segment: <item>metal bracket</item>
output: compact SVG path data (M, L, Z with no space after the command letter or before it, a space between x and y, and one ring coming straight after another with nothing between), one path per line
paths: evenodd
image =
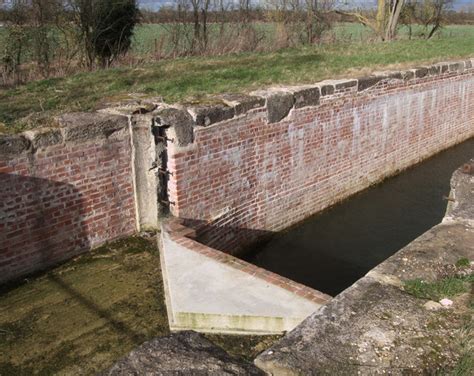
M175 202L173 202L166 200L161 200L160 198L159 202L165 205L175 205Z
M174 143L174 139L167 138L166 136L155 136L155 139L162 142L170 142Z

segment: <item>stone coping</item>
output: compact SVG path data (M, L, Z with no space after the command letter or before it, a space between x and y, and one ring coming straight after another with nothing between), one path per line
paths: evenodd
M153 98L140 97L116 103L110 103L96 112L86 113L72 113L59 116L52 123L55 127L47 128L39 128L16 135L0 134L0 155L7 156L43 148L64 142L86 142L92 139L107 139L116 132L126 127L128 122L127 117L148 114L151 120L157 125L171 128L170 136L178 148L193 143L193 128L198 127L205 127L216 124L244 115L257 109L265 110L269 124L283 120L292 110L310 106L319 106L322 99L340 98L346 95L362 94L386 85L415 84L421 81L437 77L445 77L473 72L474 58L455 61L444 62L402 70L376 72L369 76L348 79L326 80L317 83L294 86L280 86L252 92L248 94L224 94L212 96L199 103L165 104L161 97Z
M26 153L34 153L40 149L46 149L50 147L67 143L70 144L79 144L91 141L114 139L120 131L127 129L129 122L127 116L96 112L81 112L77 113L69 113L58 117L53 123L54 127L32 129L16 135L8 135L0 134L0 156L7 158Z
M333 298L326 294L272 272L254 265L231 255L205 245L193 239L197 230L184 226L179 218L171 217L162 226L163 231L167 233L173 241L193 251L226 265L263 280L268 283L277 286L308 300L318 304L325 304Z

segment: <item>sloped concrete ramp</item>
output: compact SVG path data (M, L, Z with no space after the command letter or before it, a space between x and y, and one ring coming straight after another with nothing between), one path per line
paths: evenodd
M241 270L221 260L232 257L212 249L219 257L214 257L195 251L192 247L179 244L164 227L161 238L161 259L169 321L171 330L186 330L190 329L203 332L266 334L282 333L293 329L307 317L320 308L330 297L316 291L308 299L295 293L257 276L258 272L252 273L252 269L260 269L249 264L247 270ZM192 244L207 248L187 238ZM239 260L236 264L242 266L243 261ZM302 285L302 289L309 289Z

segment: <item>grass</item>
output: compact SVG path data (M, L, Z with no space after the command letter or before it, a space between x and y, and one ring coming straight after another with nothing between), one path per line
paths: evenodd
M296 84L316 82L327 78L365 74L371 71L388 67L407 66L444 60L472 56L474 52L474 27L464 27L464 34L460 33L452 36L428 41L422 40L401 40L390 43L338 43L326 45L286 49L275 52L259 53L245 53L226 56L208 57L182 58L144 65L138 68L123 68L77 74L72 76L38 81L14 88L0 90L0 120L5 131L12 132L47 124L50 116L67 111L92 110L103 101L122 98L130 93L141 93L148 96L163 96L167 103L201 98L206 95L227 92L242 92L273 85Z
M404 290L417 298L435 300L433 301L438 301L444 298L450 298L469 291L469 287L468 284L474 282L474 275L472 274L466 277L450 276L434 282L427 282L421 279L417 279L405 281L404 286Z
M131 237L102 247L39 276L19 285L6 287L0 293L0 375L96 374L107 368L140 344L152 338L169 334L158 255L153 241L140 237ZM271 344L277 337L239 336L224 336L210 335L209 338L234 355L251 358Z

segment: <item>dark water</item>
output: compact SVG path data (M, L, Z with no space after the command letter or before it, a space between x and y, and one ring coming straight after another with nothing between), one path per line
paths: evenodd
M351 198L328 211L310 218L286 232L279 233L266 244L252 252L247 261L311 287L334 296L351 285L375 266L442 220L446 210L447 202L442 196L449 196L450 186L450 179L454 170L474 156L474 139L470 139L390 179Z

